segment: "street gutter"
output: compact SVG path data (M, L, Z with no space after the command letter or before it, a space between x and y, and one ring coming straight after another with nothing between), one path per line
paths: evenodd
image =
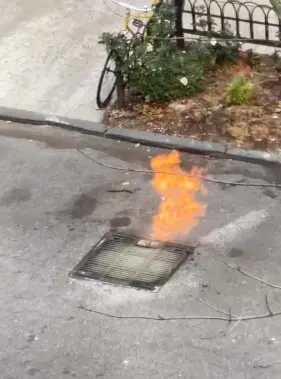
M85 120L34 112L25 110L4 107L0 107L0 120L24 124L41 125L47 125L59 127L67 130L79 132L83 134L94 135L111 139L130 142L150 146L176 150L190 153L207 155L212 157L242 161L253 163L274 164L281 165L281 154L276 154L258 150L248 150L236 148L228 148L227 145L214 142L204 141L199 141L194 139L184 138L124 128L109 128L103 123Z

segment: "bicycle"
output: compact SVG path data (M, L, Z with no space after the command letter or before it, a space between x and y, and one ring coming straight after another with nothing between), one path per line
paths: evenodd
M153 17L155 10L164 0L152 0L151 8L145 7L141 9L119 1L117 0L111 0L115 3L127 9L124 19L122 30L122 35L129 40L133 38L145 38L147 32L147 28ZM115 63L113 57L113 53L109 52L100 76L98 85L97 90L96 101L98 108L102 109L106 108L109 104L116 88L116 78ZM102 90L105 85L107 75L111 76L110 84L105 96L102 96ZM136 27L135 31L131 28L130 23L132 20L132 26ZM146 23L142 20L147 20Z

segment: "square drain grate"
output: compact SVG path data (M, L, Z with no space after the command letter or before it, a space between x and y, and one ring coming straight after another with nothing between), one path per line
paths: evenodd
M148 242L140 237L126 235L114 233L107 233L100 241L97 245L93 247L90 251L74 269L70 274L71 277L82 279L91 279L150 290L154 290L163 285L173 274L193 251L193 248L183 246L169 243Z

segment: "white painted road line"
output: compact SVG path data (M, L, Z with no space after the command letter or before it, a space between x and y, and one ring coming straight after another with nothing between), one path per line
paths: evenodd
M201 239L200 243L203 245L223 245L231 242L238 238L241 234L251 230L257 227L267 220L269 216L268 208L257 211L252 211L241 217L237 218L233 221L220 228L215 229Z

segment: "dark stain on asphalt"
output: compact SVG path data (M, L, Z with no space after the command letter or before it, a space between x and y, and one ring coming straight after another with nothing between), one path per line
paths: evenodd
M0 199L0 202L5 205L10 205L16 203L24 202L30 200L32 195L30 190L26 188L22 188L18 187L20 188L13 188L5 192Z
M0 132L0 136L2 136L19 139L26 139L30 141L34 141L42 143L46 146L56 149L73 149L78 148L82 149L82 148L88 147L87 139L83 140L80 135L74 134L74 131L61 130L49 127L45 129L40 128L36 125L28 125L24 128L19 128L18 123L12 123L6 126L1 125Z
M132 194L138 190L139 189L134 190L126 189L113 189L105 191L108 193L127 193Z
M130 225L131 221L132 220L128 217L118 217L111 219L110 224L111 228L113 228L124 227Z
M27 341L28 343L32 343L35 339L36 336L33 334L29 334L27 337Z
M263 194L272 199L274 199L278 196L275 191L268 189L264 189L263 192Z
M241 257L244 253L245 252L241 249L236 248L233 248L228 252L228 256L232 258Z
M79 196L78 197L74 202L71 209L71 217L74 219L80 219L87 216L91 215L94 211L97 205L97 201L94 197L89 194L83 194Z
M219 185L221 189L222 191L223 189L223 191L228 189L230 186L229 184L221 183Z
M40 372L42 370L35 368L31 368L27 370L28 375L31 376L35 376L35 374Z

